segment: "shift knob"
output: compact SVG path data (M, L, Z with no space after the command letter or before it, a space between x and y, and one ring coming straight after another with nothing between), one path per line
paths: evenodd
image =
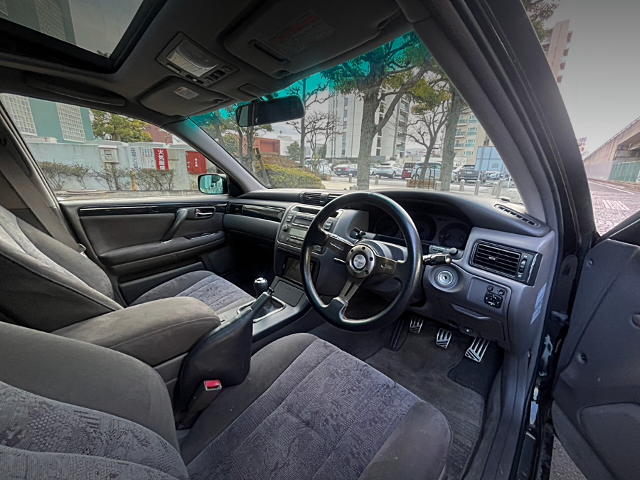
M253 288L254 286L255 296L257 297L268 290L269 284L267 280L263 277L259 277L254 280Z

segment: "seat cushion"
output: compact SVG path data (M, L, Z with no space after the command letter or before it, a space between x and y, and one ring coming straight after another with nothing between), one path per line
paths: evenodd
M254 298L235 285L209 271L196 271L179 276L152 289L135 300L131 305L136 305L159 299L182 296L195 298L205 303L219 315L227 311L238 307L254 300Z
M307 334L299 334L274 342L253 357L250 376L242 385L226 389L197 421L181 448L191 479L357 479L364 474L368 478L378 478L378 472L395 472L399 478L440 478L444 471L451 437L449 426L441 413L373 368L326 342ZM405 435L394 433L399 427L414 442L420 440L420 455L399 461ZM402 421L410 413L411 422Z

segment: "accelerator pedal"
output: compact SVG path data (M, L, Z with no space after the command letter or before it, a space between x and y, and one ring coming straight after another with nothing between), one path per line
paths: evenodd
M480 337L476 337L466 351L465 356L476 362L481 362L485 354L489 344L489 340Z
M436 345L442 348L446 349L449 345L452 338L452 332L443 328L439 328L436 337Z

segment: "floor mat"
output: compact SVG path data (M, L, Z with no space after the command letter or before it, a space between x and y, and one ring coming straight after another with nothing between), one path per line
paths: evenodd
M395 352L384 348L368 358L366 362L437 408L445 415L453 431L453 442L450 457L450 470L449 479L456 480L461 479L466 470L469 461L473 453L481 432L484 408L484 399L480 394L448 378L448 372L460 362L473 362L463 356L471 342L470 338L462 335L454 335L447 349L443 349L435 345L435 334L440 326L434 325L424 325L421 334L409 334L405 343L400 350Z

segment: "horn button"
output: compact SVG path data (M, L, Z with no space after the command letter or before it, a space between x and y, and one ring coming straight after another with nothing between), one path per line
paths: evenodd
M357 245L350 250L347 256L347 268L350 274L357 278L364 278L368 276L372 273L375 266L375 262L376 256L374 251L369 247L365 245Z

